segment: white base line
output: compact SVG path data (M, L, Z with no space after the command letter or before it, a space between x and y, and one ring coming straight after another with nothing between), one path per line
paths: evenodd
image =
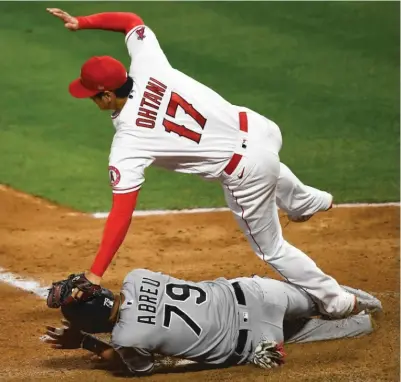
M34 280L30 279L26 279L18 275L7 271L0 267L0 282L5 283L17 288L34 294L43 299L46 299L48 294L48 287L44 287L40 285L40 283Z
M135 211L132 216L144 216L178 214L208 213L209 212L225 212L230 211L229 208L224 207L222 208L197 208L193 209L171 210L153 210ZM390 206L400 207L400 202L389 202L387 203L357 203L341 204L333 205L333 208L365 208L392 207ZM97 212L90 215L93 217L99 219L103 219L108 217L109 213L107 212Z

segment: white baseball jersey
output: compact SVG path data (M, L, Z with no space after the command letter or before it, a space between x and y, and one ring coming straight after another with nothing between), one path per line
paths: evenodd
M148 26L137 26L126 35L127 47L132 60L129 72L134 81L133 89L123 109L111 116L116 130L111 149L109 164L110 178L114 193L125 193L139 189L144 181L144 170L151 164L182 173L195 173L207 178L215 178L220 175L233 153L239 135L239 108L229 103L214 91L172 67L169 63L159 44L155 35Z

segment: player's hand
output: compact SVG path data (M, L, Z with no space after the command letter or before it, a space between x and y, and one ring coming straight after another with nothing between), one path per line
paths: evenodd
M102 289L100 285L94 284L89 280L87 278L84 273L79 274L72 274L66 279L53 283L49 291L47 298L47 305L51 308L59 308L63 305L75 302L77 300L88 301L101 293Z
M100 285L102 278L96 275L89 271L87 271L86 273L85 271L85 276L88 281L95 285ZM83 295L83 292L80 290L76 288L75 287L72 291L72 297L76 299L80 299Z
M91 283L96 285L100 285L102 278L93 273L89 271L86 271L85 274L86 279L91 282Z
M46 10L51 14L56 17L60 19L64 22L66 28L72 31L75 31L79 29L79 24L78 19L70 15L66 12L60 9L56 8L47 8Z
M57 328L49 326L46 326L46 337L44 341L45 343L50 344L52 348L57 349L76 349L80 348L84 335L82 331L75 329L71 326L69 322L63 319L62 321L63 327L61 328Z

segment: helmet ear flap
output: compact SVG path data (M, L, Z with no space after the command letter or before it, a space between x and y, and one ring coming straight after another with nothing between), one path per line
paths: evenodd
M64 317L70 322L72 326L88 333L108 333L112 331L113 327L113 323L111 323L109 319L114 305L114 295L109 289L102 288L101 293L98 295L87 301L75 300L72 302L65 305L61 306L61 310Z

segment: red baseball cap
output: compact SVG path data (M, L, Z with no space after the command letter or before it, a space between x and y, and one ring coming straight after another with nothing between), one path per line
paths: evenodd
M109 56L102 56L98 57L93 57L86 61L81 68L81 77L71 82L69 86L69 91L72 96L76 98L86 98L91 97L100 92L107 90L109 91L117 89L125 83L127 79L127 73L123 64L119 61Z

